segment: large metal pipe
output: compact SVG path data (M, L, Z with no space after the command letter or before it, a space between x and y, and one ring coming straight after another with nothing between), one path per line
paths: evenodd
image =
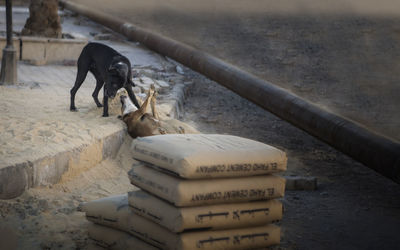
M173 59L206 76L274 114L309 133L385 176L400 183L400 143L375 133L355 122L327 111L289 92L210 55L179 42L133 25L108 15L68 1L60 0L61 4L68 9L77 12L122 34L133 40L138 41L149 48Z

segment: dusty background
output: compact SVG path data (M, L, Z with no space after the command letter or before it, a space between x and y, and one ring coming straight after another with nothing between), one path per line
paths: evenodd
M116 0L111 4L105 0L72 0L117 16L134 24L156 31L210 53L244 69L264 79L283 87L324 107L361 123L392 138L400 140L400 97L400 75L396 72L400 72L400 2L392 0L376 1L349 0L333 1L302 0L298 1L290 0L279 1L269 0L219 0L194 1L176 0L138 0L132 1Z

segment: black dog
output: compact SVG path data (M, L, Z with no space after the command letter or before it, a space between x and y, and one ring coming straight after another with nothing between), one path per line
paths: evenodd
M114 98L119 88L125 88L130 98L135 105L140 108L136 98L132 90L132 86L135 86L131 79L132 79L132 75L131 66L129 60L113 49L108 46L98 43L88 43L83 49L78 59L77 64L78 68L76 80L74 85L70 92L71 96L70 111L77 111L75 104L75 95L85 79L89 70L93 74L96 79L96 86L92 96L98 108L99 107L103 107L103 117L108 117L108 98ZM103 106L98 99L98 93L104 84L104 93Z

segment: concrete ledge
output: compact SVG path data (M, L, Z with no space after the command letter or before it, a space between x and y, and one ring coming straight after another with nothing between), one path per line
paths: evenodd
M32 162L26 162L10 166L0 169L0 199L7 199L17 197L25 191L29 185L30 178L29 178L31 170L33 166Z
M70 150L59 153L55 155L45 157L31 161L24 162L9 166L0 169L0 199L9 199L14 198L20 195L26 190L33 187L44 186L60 182L64 178L71 178L88 169L95 166L103 160L109 158L114 158L123 142L124 137L127 136L126 129L121 129L100 139L95 139L92 143L79 146Z
M172 118L178 118L182 116L183 108L183 102L185 97L185 93L184 88L185 90L185 85L183 84L175 84L172 89L170 93L167 97L168 101L168 103L160 104L161 107L160 110L163 110L167 115L168 116Z
M28 61L36 65L43 65L49 63L61 63L65 61L76 61L80 54L83 48L88 42L86 39L55 39L35 37L30 37L24 36L20 38L21 42L21 60Z
M20 60L27 61L35 65L42 65L46 64L51 63L76 62L84 46L88 43L88 39L58 39L39 37L35 37L23 36L18 38L14 37L13 40L13 45L17 52L17 58ZM4 48L6 45L6 37L0 37L0 48Z
M46 63L53 63L67 61L77 61L78 58L83 48L88 42L87 40L77 39L49 39L46 45ZM21 47L24 48L24 43Z
M21 54L20 59L22 60L26 60L36 65L41 65L45 64L46 60L46 47L47 39L42 38L26 37L27 38L21 37L21 43L25 45L24 46L21 50Z

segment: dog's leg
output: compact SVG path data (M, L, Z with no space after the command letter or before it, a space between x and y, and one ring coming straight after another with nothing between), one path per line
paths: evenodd
M155 90L155 89L154 85L151 85L151 88L154 89L154 93L151 99L151 106L153 117L158 120L159 120L159 118L158 114L156 110L156 99L158 94L157 93Z
M90 63L90 59L87 59L81 56L80 56L78 60L77 69L78 67L77 74L77 75L75 83L73 87L70 91L71 96L70 99L70 111L77 111L75 104L75 97L76 93L82 84L86 77L89 70Z
M134 87L135 85L133 81L132 82L133 73L129 59L124 62L128 65L128 69L127 80L124 86L124 87L128 93L129 97L134 104L139 110L141 106L138 102L135 95L134 94L132 90L132 86Z
M142 105L139 110L140 114L143 115L146 113L147 109L147 107L152 98L154 94L154 89L152 89L150 88L147 95L146 99Z
M104 83L103 94L103 115L101 116L106 117L108 117L109 116L108 111L108 100L107 89L110 84L108 76L106 74L105 85Z
M99 102L98 98L98 94L104 83L104 81L99 72L95 67L92 67L90 70L93 75L95 76L96 82L96 86L93 93L92 92L92 96L98 108L103 107L103 105Z
M129 97L134 104L139 110L141 106L139 104L134 93L133 94L132 85L130 84L134 84L130 82L132 81L128 81L127 85L126 83L124 87L125 88L129 96Z
M108 111L108 97L104 92L103 101L103 114L102 116L104 117L108 117L109 116Z

